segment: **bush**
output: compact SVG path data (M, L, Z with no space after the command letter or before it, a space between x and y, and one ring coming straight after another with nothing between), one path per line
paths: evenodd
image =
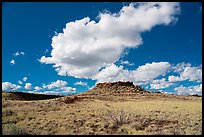
M124 124L129 124L130 122L129 116L124 113L126 112L122 111L117 114L110 114L110 117L113 121L113 126L116 127L122 126Z

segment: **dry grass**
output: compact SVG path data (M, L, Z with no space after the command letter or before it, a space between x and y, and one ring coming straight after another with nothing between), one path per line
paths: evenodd
M3 125L3 126L2 130L3 128L2 133L4 135L29 135L29 132L28 134L24 128L20 128L14 124L7 124Z
M160 95L137 95L132 96L106 95L89 96L85 97L79 96L66 97L47 100L31 101L26 101L8 100L2 99L2 123L4 134L24 134L50 135L55 134L59 135L76 134L106 134L135 134L139 135L150 134L180 135L181 134L198 135L202 134L202 97L175 97L171 96L167 97Z

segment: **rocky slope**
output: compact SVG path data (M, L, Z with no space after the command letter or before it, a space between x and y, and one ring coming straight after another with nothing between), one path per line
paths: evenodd
M139 94L149 93L149 91L147 91L139 86L133 84L133 82L128 82L130 81L124 82L119 81L117 82L109 82L99 83L92 89L88 91L83 93L84 94L101 94L118 93L141 93Z

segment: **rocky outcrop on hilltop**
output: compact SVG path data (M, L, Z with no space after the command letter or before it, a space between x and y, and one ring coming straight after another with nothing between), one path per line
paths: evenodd
M114 82L110 83L112 82L99 83L95 86L98 88L109 88L115 86L113 87L123 86L134 87L134 86L133 82L128 82L130 81L124 82L118 81L120 82Z
M86 92L88 94L92 94L109 93L141 93L141 94L145 93L149 93L149 91L147 91L139 86L138 85L134 85L133 82L128 82L130 81L124 82L119 81L117 82L109 82L99 83L92 89Z

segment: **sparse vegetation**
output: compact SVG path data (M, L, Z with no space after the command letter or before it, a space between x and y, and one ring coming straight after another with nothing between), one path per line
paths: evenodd
M2 132L3 135L29 135L25 130L25 129L18 127L14 124L7 124L5 125L4 126Z
M67 135L72 134L76 135L80 134L84 135L89 134L101 135L114 134L125 134L148 135L202 135L202 97L194 96L182 96L168 95L153 93L147 93L143 94L135 93L97 93L99 94L92 95L84 94L74 95L67 97L62 97L46 100L25 101L5 99L5 96L3 92L2 105L2 124L3 134L12 134L51 135L53 134L58 135Z
M130 119L129 119L128 115L126 115L124 111L120 111L120 112L116 114L110 113L110 118L111 118L113 122L113 126L117 128L123 125L124 124L129 124L130 123Z

